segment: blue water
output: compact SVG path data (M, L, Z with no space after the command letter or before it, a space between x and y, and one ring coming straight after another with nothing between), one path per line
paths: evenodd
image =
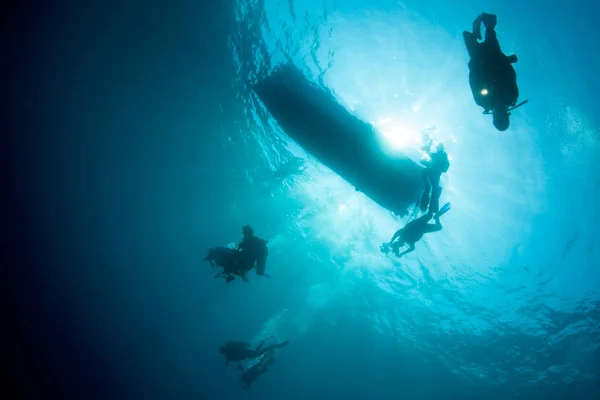
M599 57L595 51L597 2L524 0L520 1L396 1L374 0L164 2L150 0L117 2L62 2L44 6L32 31L21 40L23 59L14 78L14 109L23 133L17 140L25 225L32 243L28 254L38 262L35 274L20 273L14 291L27 290L18 302L45 384L65 397L137 399L446 399L600 399L600 240L595 230L600 217L595 200L600 193ZM331 89L340 103L387 135L390 149L417 150L419 129L436 126L435 139L445 143L452 165L443 180L442 202L452 201L453 209L443 217L444 231L426 236L413 252L399 260L380 254L378 246L406 221L383 210L289 140L254 96L249 86L282 63L293 63L313 80ZM473 101L468 85L467 57L461 34L481 11L498 14L498 37L505 53L516 53L520 98L531 102L514 112L510 130L498 133ZM214 272L202 260L208 247L238 242L244 224L269 241L268 279L250 274L250 284L213 279ZM217 348L228 339L258 342L263 338L289 339L290 345L276 352L277 362L246 392L238 385L238 370L226 366ZM306 160L303 172L290 168L283 179L274 177L275 171L295 156Z

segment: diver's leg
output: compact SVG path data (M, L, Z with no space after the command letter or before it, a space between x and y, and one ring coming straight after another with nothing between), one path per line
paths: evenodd
M429 212L409 223L409 225L413 226L416 225L422 225L428 222L432 218L433 214L430 212Z
M479 44L477 40L477 39L473 33L467 31L463 31L463 37L466 48L470 58L472 59L477 58L477 51Z
M441 192L441 186L438 185L433 188L432 193L429 209L429 211L435 214L439 211L439 200Z
M439 210L439 200L441 195L442 187L439 185L440 181L439 177L434 178L436 179L432 179L432 186L433 186L431 194L431 198L429 206L429 211L434 214L438 212Z
M286 346L289 344L289 340L285 340L285 341L275 344L269 346L261 351L262 354L264 354L271 350L278 348L281 348ZM257 350L259 350L258 347Z
M486 54L498 54L498 52L502 53L501 52L499 41L498 42L496 31L492 28L486 27L484 43L485 47L486 45L487 50Z
M490 30L488 29L494 30L497 24L497 16L493 14L483 13L482 13L480 17L480 22L483 22L484 27L485 26L486 30Z
M430 192L432 188L431 182L430 181L427 175L427 170L424 170L423 175L425 186L420 202L420 207L421 211L426 211L430 201Z
M442 226L439 220L439 218L435 218L435 224L427 223L424 229L424 233L430 233L434 232L441 231L443 227Z

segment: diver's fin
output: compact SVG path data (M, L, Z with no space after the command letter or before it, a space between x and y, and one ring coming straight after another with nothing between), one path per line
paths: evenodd
M494 30L497 24L497 16L494 14L489 14L485 12L481 14L481 20L486 29L489 29Z
M451 209L451 204L452 203L448 202L444 204L437 213L436 212L435 218L438 218L443 215Z

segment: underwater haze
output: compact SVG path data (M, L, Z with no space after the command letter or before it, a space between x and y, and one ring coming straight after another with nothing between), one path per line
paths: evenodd
M347 400L600 399L600 239L596 231L600 216L596 200L600 194L600 88L595 19L600 3L581 0L464 1L312 0L141 0L75 2L66 0L43 3L10 23L29 29L13 48L10 113L18 125L12 161L20 209L20 237L29 244L22 257L32 267L12 270L10 287L36 376L51 398L160 399L342 399ZM293 64L312 81L331 90L337 101L384 134L388 151L418 152L421 129L430 128L436 141L443 142L451 159L450 171L442 177L442 203L452 202L442 232L426 235L413 252L399 259L380 252L379 246L408 221L377 205L289 139L251 88L279 66ZM498 37L504 53L515 53L520 99L530 102L513 112L510 130L498 132L472 99L462 33L482 11L498 14ZM214 279L215 272L203 259L210 247L238 242L245 224L269 242L268 278L249 273L249 283ZM218 348L227 340L246 340L256 344L262 340L289 340L289 346L276 351L276 363L247 391L240 387L238 369L225 365Z

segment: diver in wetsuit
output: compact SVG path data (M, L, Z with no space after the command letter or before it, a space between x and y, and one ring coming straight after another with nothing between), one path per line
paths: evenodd
M254 263L256 263L256 271L257 275L265 275L266 261L268 253L267 241L255 236L252 226L247 225L242 228L243 239L238 246L240 253L238 261L240 268L248 271L254 267Z
M439 212L439 200L442 189L440 182L441 174L448 171L450 164L448 156L442 143L438 143L433 152L431 152L432 140L426 135L426 142L421 148L429 157L420 163L425 166L423 173L423 177L425 185L425 189L420 200L420 209L424 212L428 210L433 213Z
M382 244L381 249L382 252L386 253L391 250L398 258L415 250L415 243L421 239L424 234L440 231L443 228L439 220L441 216L450 210L450 203L446 203L436 215L430 211L426 214L410 222L404 227L395 232L389 243ZM406 244L408 244L409 248L400 254L399 250ZM432 218L435 220L434 224L428 223Z
M235 275L241 277L244 282L248 282L247 274L256 264L257 274L272 278L265 274L266 260L268 253L267 241L255 236L251 227L247 225L242 228L243 237L242 241L238 244L238 248L234 249L226 247L216 247L209 249L208 253L204 260L209 262L212 267L222 267L223 271L215 275L215 278L224 278L228 284L235 279Z
M509 111L517 107L515 105L519 96L519 91L516 80L516 72L512 65L519 60L515 54L508 56L502 52L495 30L497 18L494 14L481 13L473 23L473 32L463 31L463 37L470 58L469 65L469 82L475 102L484 109L485 114L493 113L493 125L500 131L505 131L510 126ZM481 25L482 21L485 27L485 39L481 43Z
M250 342L236 341L230 341L220 347L220 352L226 357L226 361L225 365L227 365L231 362L237 362L253 358L259 357L270 351L287 346L290 342L288 340L262 348L265 342L263 339L256 349L252 349Z
M242 372L239 379L244 389L250 390L252 385L259 376L267 372L269 366L275 362L274 353L275 351L271 350L265 353L259 361L246 370L245 371L240 364L239 368Z

